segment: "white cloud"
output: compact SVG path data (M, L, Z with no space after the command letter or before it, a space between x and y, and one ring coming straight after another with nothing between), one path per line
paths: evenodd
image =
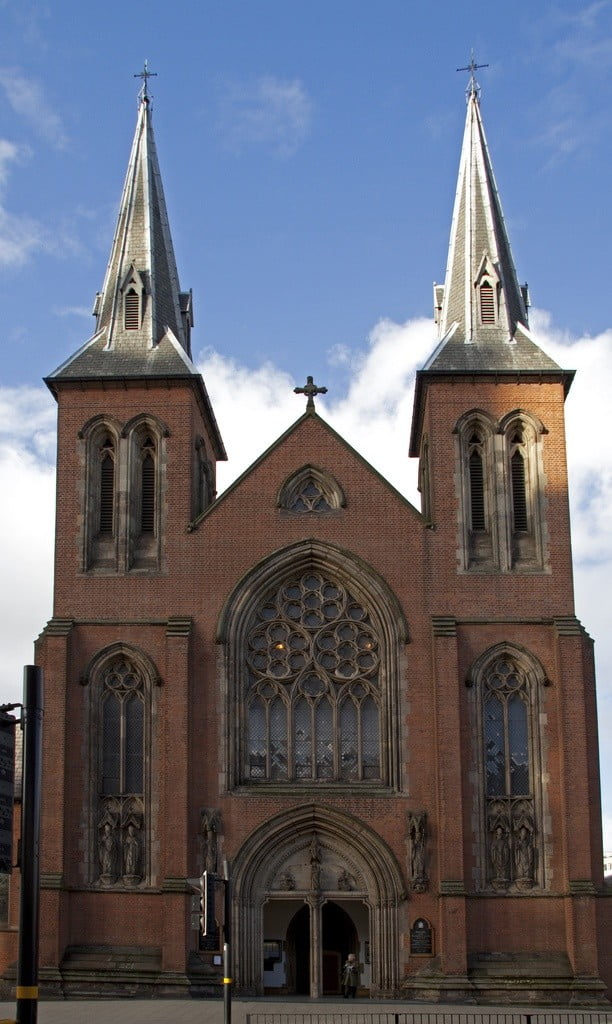
M269 76L263 76L249 85L227 83L223 86L219 99L221 133L228 148L238 154L250 145L262 145L271 149L279 157L290 157L307 138L312 116L312 103L300 80L282 80Z
M18 145L8 139L0 139L0 265L13 266L22 266L33 252L46 247L45 231L37 221L27 216L16 215L8 212L1 200L7 183L12 165L28 157L31 153L27 147Z
M75 316L81 318L90 318L92 315L92 311L90 307L78 306L67 306L65 307L57 307L52 310L54 314L61 317L66 317Z
M541 345L565 368L579 369L566 404L576 576L577 613L596 640L606 847L612 850L612 638L609 627L609 581L612 575L612 450L608 444L607 405L596 400L607 380L612 379L612 329L594 338L573 339L555 330L548 315L532 310L531 324ZM51 470L54 410L51 398L43 389L0 390L0 485L3 495L11 498L0 503L0 538L4 538L2 557L4 576L12 585L0 588L0 620L4 625L3 659L0 663L0 699L19 698L22 664L31 658L31 643L50 614L54 484ZM350 353L351 376L347 394L317 398L317 410L409 499L417 503L415 484L416 461L407 458L415 372L433 348L434 330L431 321L423 319L400 324L385 320L375 326L364 351ZM210 350L199 360L231 462L219 466L219 484L223 489L302 414L305 400L292 393L297 381L268 363L253 371Z
M4 90L9 103L16 114L25 119L37 133L54 146L58 148L63 148L67 141L61 118L50 106L41 87L37 82L22 75L17 69L4 67L0 69L0 85Z

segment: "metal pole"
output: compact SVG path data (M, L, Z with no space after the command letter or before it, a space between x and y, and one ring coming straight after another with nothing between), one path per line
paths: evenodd
M36 1024L38 1003L39 890L39 852L42 758L43 680L43 670L35 666L24 666L23 732L23 788L21 842L21 874L19 948L16 994L16 1024Z
M232 969L231 948L231 886L228 862L224 860L224 933L223 956L223 967L224 975L223 982L224 1004L224 1024L231 1024L231 992L233 980L231 974Z

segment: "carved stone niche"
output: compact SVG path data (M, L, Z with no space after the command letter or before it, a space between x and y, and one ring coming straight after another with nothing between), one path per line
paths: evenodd
M213 874L217 873L219 869L218 839L221 826L221 816L219 811L215 809L202 809L201 814L200 831L202 866L203 870Z
M409 886L412 892L423 893L427 890L429 882L427 871L427 813L423 810L420 811L409 811L407 815L409 846L408 866Z

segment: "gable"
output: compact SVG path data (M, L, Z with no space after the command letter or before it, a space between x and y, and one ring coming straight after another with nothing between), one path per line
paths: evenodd
M331 426L315 413L305 413L263 453L219 497L211 506L190 525L190 530L196 530L204 520L217 516L227 507L234 508L238 502L245 509L245 503L251 506L253 512L264 512L264 507L278 510L283 504L282 495L290 493L297 481L311 477L328 489L331 506L335 511L368 514L368 507L379 515L382 508L393 507L396 512L423 526L426 522L420 512ZM311 517L312 509L303 512ZM296 510L296 518L301 514Z

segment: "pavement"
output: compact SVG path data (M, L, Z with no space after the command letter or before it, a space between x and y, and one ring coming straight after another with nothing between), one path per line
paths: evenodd
M316 1000L273 1000L266 997L259 999L231 999L231 1024L249 1024L248 1015L288 1015L285 1024L309 1024L308 1018L320 1016L329 1024L376 1024L376 1015L399 1014L413 1014L417 1020L426 1021L430 1013L429 1024L434 1024L437 1017L440 1024L459 1024L459 1014L464 1022L468 1013L473 1024L490 1024L499 1013L501 1020L520 1022L522 1015L531 1014L532 1018L541 1013L556 1024L578 1024L578 1019L612 1023L612 1009L589 1010L527 1007L458 1006L359 999L350 1002L333 998ZM125 999L121 1000L67 1000L39 1001L37 1008L37 1024L149 1024L224 1024L223 1000L189 999ZM0 1023L15 1021L16 1011L14 1002L0 1002Z

